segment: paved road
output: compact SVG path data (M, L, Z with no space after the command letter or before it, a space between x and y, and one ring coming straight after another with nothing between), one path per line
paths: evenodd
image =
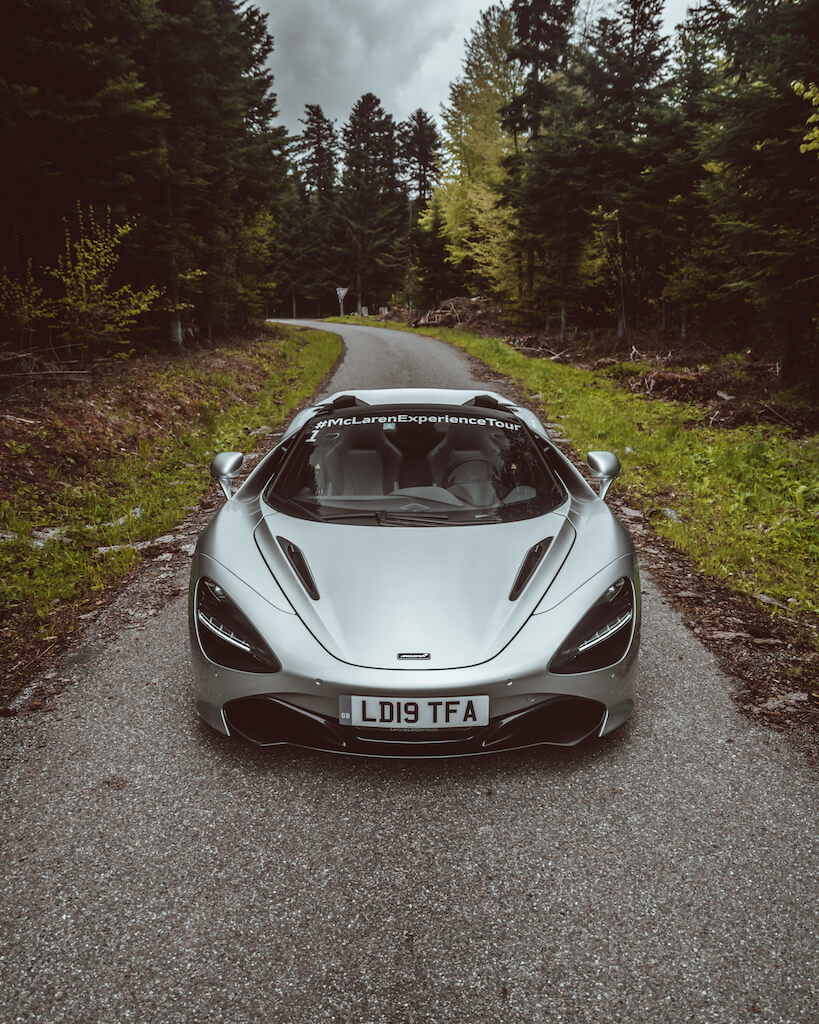
M0 1022L299 1024L498 1024L614 1024L816 1021L815 773L786 740L751 723L734 709L727 680L648 579L639 708L632 722L611 737L572 751L544 750L451 762L385 763L292 750L262 751L219 737L197 721L190 702L185 626L186 555L153 560L91 626L82 645L52 668L50 684L70 681L46 709L1 721L3 880L0 901ZM470 365L456 350L412 336L344 328L348 356L327 391L353 384L470 384ZM190 542L190 524L179 531L180 546Z

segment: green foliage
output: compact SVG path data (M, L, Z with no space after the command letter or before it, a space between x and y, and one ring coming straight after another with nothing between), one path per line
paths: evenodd
M443 111L445 163L442 180L435 193L443 224L449 261L474 292L488 291L501 297L513 294L517 284L517 262L514 244L515 222L513 211L499 204L499 188L504 179L504 160L514 152L515 136L502 126L500 110L511 102L523 83L523 73L506 58L514 38L514 18L511 11L501 6L493 5L482 13L467 43L462 75L450 87L449 102Z
M111 208L114 221L134 227L120 238L120 282L130 282L134 295L120 293L118 306L138 306L137 296L158 285L164 294L161 308L170 341L177 341L180 310L191 310L204 334L234 329L247 319L248 293L257 287L239 280L246 268L255 279L270 272L268 253L256 246L252 268L245 247L262 211L270 213L283 179L284 130L273 125L276 110L268 61L274 44L266 26L266 15L239 0L152 0L148 3L125 0L7 0L0 16L0 146L7 157L0 166L0 262L52 266L61 258L60 273L76 284L78 252L66 257L58 227L80 202L84 210ZM78 312L84 300L71 290L71 312L63 302L65 329L73 332L89 314Z
M212 371L212 354L177 363L155 373L148 386L172 397L191 392L198 394L195 412L178 430L163 432L135 422L132 429L146 431L134 453L91 455L83 467L62 466L62 486L47 494L26 483L7 486L0 505L0 604L24 626L18 633L35 639L70 627L63 617L61 628L53 622L54 603L77 602L128 572L141 557L134 544L159 537L172 529L213 485L207 473L208 460L216 450L242 448L254 444L253 430L280 426L315 389L341 353L337 335L280 329L267 345L224 355L250 360L264 383L250 391L243 370ZM32 534L47 527L59 532L38 547L31 543ZM125 409L114 410L119 417L130 415ZM6 656L18 655L19 644Z
M419 203L423 209L430 197L433 185L439 175L440 165L441 138L433 120L423 109L418 108L410 116L409 120L399 125L401 158L405 177L411 198Z
M27 260L21 276L14 278L8 275L5 266L0 273L0 321L6 323L9 336L16 344L31 349L33 336L39 325L47 319L52 307L42 287L38 284L31 260Z
M344 166L338 212L343 228L349 263L350 286L360 312L368 294L376 301L389 295L402 276L406 253L404 249L407 237L406 195L399 176L399 142L395 123L374 94L366 93L356 102L343 132Z
M452 84L444 120L447 163L439 193L450 259L461 267L473 292L493 293L509 311L539 328L559 311L562 334L571 319L588 327L615 326L620 337L633 330L677 330L683 342L691 332L771 348L792 381L805 374L818 380L816 321L819 310L819 226L816 113L806 114L805 100L817 109L819 90L812 82L819 31L817 0L778 4L762 0L714 0L689 10L671 45L661 32L662 0L620 0L596 18L585 7L572 25L572 0L516 0L508 7L486 11L466 47L465 74ZM515 73L510 95L499 98ZM492 115L502 106L502 124Z
M718 90L713 93L715 112L713 128L705 134L703 148L710 172L702 190L709 207L718 242L731 261L725 287L758 310L783 340L784 373L792 383L807 374L816 379L816 340L814 323L819 307L819 211L815 199L819 185L819 164L800 150L805 130L805 104L793 89L792 81L806 81L815 68L819 7L816 1L770 4L760 0L744 0L731 12L721 7L714 9L710 30L724 53Z
M813 152L819 153L819 110L807 117L806 124L811 126L806 133L803 142L800 146L800 152L804 153ZM812 82L806 87L804 83L796 81L791 84L795 93L805 99L815 108L819 108L819 86Z
M123 344L139 315L148 311L160 293L155 286L137 292L128 283L115 289L112 283L120 258L120 245L134 227L132 223L112 224L110 209L103 218L99 218L90 206L86 212L78 203L75 228L65 221L65 249L58 257L56 267L47 271L59 284L63 292L52 304L56 324L61 328L61 339L76 347L86 360L92 359L101 349Z

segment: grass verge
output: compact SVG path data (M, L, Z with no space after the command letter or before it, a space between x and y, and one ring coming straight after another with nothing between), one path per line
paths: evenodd
M340 356L341 345L337 335L295 328L271 327L253 343L191 353L178 360L145 360L125 365L82 389L48 394L48 405L38 405L36 394L9 406L0 437L0 471L5 481L0 506L0 654L6 667L0 697L8 698L41 656L68 636L84 599L130 571L142 556L132 544L154 540L178 524L213 485L208 473L209 457L218 450L253 450L260 442L252 435L276 430L316 388Z
M723 429L709 428L702 408L675 401L655 400L625 391L604 375L538 358L528 358L497 339L478 337L459 330L443 328L410 329L371 318L365 322L430 335L450 343L515 381L542 416L556 425L582 459L588 450L605 449L618 453L625 473L619 488L631 503L651 518L653 528L687 555L699 570L738 591L777 600L790 613L815 624L819 618L819 436L795 438L785 426L765 425ZM344 319L361 325L361 317Z

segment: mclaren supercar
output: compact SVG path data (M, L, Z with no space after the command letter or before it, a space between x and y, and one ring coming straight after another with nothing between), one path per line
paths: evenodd
M233 493L243 456L233 451L216 455L210 467L228 499L203 533L193 557L189 604L196 707L212 728L263 745L291 744L323 750L378 756L447 756L483 753L543 744L572 745L618 728L633 711L640 628L639 574L632 540L603 499L621 468L610 452L590 452L587 462L599 485L596 493L553 442L535 414L494 393L437 389L388 389L339 393L297 415L276 445Z

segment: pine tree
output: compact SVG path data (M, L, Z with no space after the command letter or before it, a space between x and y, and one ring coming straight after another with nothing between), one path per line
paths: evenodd
M337 182L339 149L339 143L334 123L325 117L320 105L309 104L305 105L305 118L299 120L305 129L296 137L294 148L305 188L321 200L330 200L334 196Z
M169 337L172 343L180 342L180 307L184 300L183 283L192 271L204 271L203 286L195 301L196 318L206 334L235 327L239 295L238 264L244 234L262 207L271 202L282 182L284 130L274 125L275 103L268 61L274 45L263 14L255 6L244 7L235 0L159 0L153 10L146 61L152 87L161 94L169 115L159 131L158 143L162 158L156 178L147 180L142 202L146 212L140 223L141 256L159 270L167 297Z
M373 93L366 93L357 101L343 130L344 171L342 175L339 213L344 230L348 273L360 314L363 305L385 301L400 283L405 260L402 243L405 238L405 195L399 180L399 152L395 121L384 110L379 99Z
M310 302L313 314L321 317L322 305L330 309L335 300L334 289L343 275L340 260L341 244L337 211L339 143L334 124L325 117L320 106L308 104L305 108L304 130L296 139L294 146L303 185L304 196L301 204L301 228L298 243L300 250L298 256L301 272L298 291L301 297Z
M609 303L617 313L617 336L625 337L628 327L638 325L649 277L656 267L656 205L659 199L650 186L650 167L664 161L662 146L655 145L662 134L661 124L668 114L665 98L667 90L666 73L670 50L661 32L663 0L619 0L612 17L601 17L593 27L577 62L576 78L585 95L584 119L591 144L590 166L598 171L589 187L598 200L597 251L607 275Z
M533 140L539 136L543 115L554 97L553 77L567 66L569 42L578 0L512 0L511 7L515 24L515 42L508 50L508 60L517 62L526 71L522 89L504 109L504 125L517 137L522 134Z
M542 176L546 167L543 161L547 147L541 147L537 167L535 152L547 122L551 122L553 132L557 108L565 106L565 75L570 53L569 42L577 0L513 0L512 9L515 19L514 41L509 50L508 59L519 64L525 75L522 90L503 110L504 125L515 136L515 153L505 160L506 176L502 191L504 203L515 212L518 274L517 314L525 320L534 315L538 253L543 253L545 242L539 219L534 213L533 198L539 196L538 206L542 208L545 199ZM524 145L520 145L521 136L525 136Z
M710 175L704 189L720 242L731 260L727 288L744 297L763 314L774 337L783 339L784 373L790 382L818 378L815 319L819 310L819 214L816 199L819 189L819 163L811 152L804 152L805 104L792 88L793 81L808 81L815 73L819 28L819 0L803 0L799 3L772 3L765 0L742 0L732 5L712 0L705 11L715 42L725 53L719 92L716 97L716 121L704 147Z
M401 158L403 163L404 175L411 199L417 201L420 210L426 206L440 171L441 147L441 139L434 121L423 109L417 108L407 121L399 125Z
M119 220L132 211L132 190L147 165L156 159L156 123L165 115L158 95L147 87L138 54L146 33L137 8L126 0L40 0L36 5L24 0L5 0L0 8L0 165L0 262L13 267L17 261L50 264L61 249L63 219L72 215L77 202L111 208Z
M445 299L460 294L466 289L463 273L453 265L448 252L448 241L440 194L435 192L419 218L415 241L415 252L416 302L419 307L435 308Z

